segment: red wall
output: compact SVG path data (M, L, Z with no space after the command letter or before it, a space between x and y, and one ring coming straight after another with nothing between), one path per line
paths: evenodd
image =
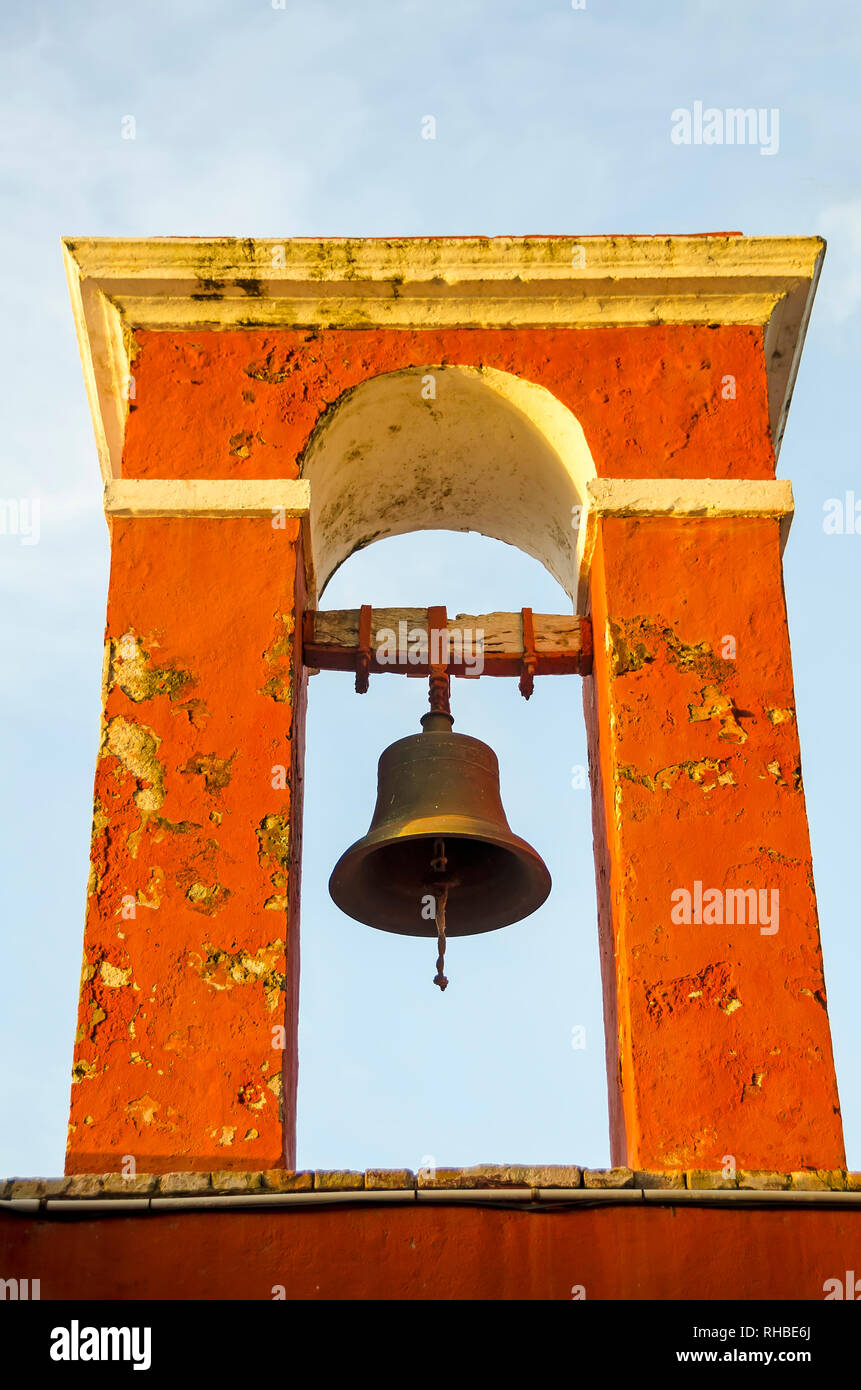
M861 1267L861 1230L857 1210L717 1210L664 1207L634 1210L618 1206L540 1213L419 1204L359 1209L156 1214L128 1217L38 1219L0 1215L4 1277L40 1278L42 1298L270 1299L274 1285L283 1285L288 1299L571 1299L573 1285L583 1285L587 1299L751 1299L822 1300L824 1281Z

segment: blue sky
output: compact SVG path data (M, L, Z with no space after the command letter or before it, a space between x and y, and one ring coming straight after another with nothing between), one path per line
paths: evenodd
M860 19L846 3L592 0L576 11L567 0L370 0L364 5L318 0L219 0L5 6L0 17L0 393L0 498L39 498L43 518L37 546L0 534L0 690L3 972L0 976L0 1173L58 1173L62 1166L82 935L108 559L97 463L60 254L61 235L368 235L683 232L736 229L752 234L826 234L830 245L780 460L780 475L793 479L797 510L785 559L800 734L833 1029L850 1163L861 1168L861 1017L856 998L861 956L856 887L861 657L856 625L861 536L824 534L823 502L861 488L856 421L861 295L861 193L858 164ZM528 706L507 680L455 684L457 728L484 738L498 751L510 823L542 852L554 877L554 894L538 915L505 932L451 943L446 996L432 988L433 948L366 930L338 914L325 893L330 866L370 819L377 756L386 744L414 729L425 700L418 683L381 677L361 700L343 677L322 673L311 682L302 952L299 1161L316 1167L534 1161L600 1164L609 1159L590 827L586 793L571 788L571 766L586 761L577 678L542 680ZM562 592L533 561L493 541L439 533L382 542L352 559L328 588L326 606L445 603L450 611L565 610ZM673 144L671 113L695 103L779 110L779 149ZM437 139L420 138L424 116L436 117ZM135 116L135 140L121 138L125 116ZM570 1046L576 1026L586 1027L586 1048ZM536 788L536 766L552 773Z

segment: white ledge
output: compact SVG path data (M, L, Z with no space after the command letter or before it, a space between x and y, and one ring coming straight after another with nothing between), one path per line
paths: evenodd
M662 478L634 479L596 478L587 482L587 506L601 516L725 517L740 516L763 516L781 518L793 514L794 506L791 484L788 480L776 480Z
M308 481L287 479L261 480L116 479L106 482L104 492L104 509L109 517L142 518L167 517L274 517L278 512L293 518L307 517L310 510L310 485Z

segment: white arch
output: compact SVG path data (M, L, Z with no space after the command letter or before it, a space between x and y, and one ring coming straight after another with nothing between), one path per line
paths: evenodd
M428 365L373 377L342 396L316 427L302 459L301 475L311 483L311 544L320 592L339 565L357 549L382 538L424 529L473 530L516 546L540 561L573 599L576 595L586 528L576 522L585 518L587 483L597 475L584 433L575 416L545 388L498 369Z

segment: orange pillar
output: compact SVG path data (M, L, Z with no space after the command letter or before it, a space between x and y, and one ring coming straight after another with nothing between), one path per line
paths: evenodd
M613 1161L643 1169L685 1168L796 1169L846 1166L828 1020L799 750L777 520L764 518L617 518L599 520L591 580L595 670L584 691L590 740Z
M114 519L105 662L103 729L96 775L92 854L66 1171L129 1171L129 1156L139 1172L292 1166L294 1160L298 970L298 873L301 833L301 773L305 685L298 640L303 593L298 521L261 517Z

